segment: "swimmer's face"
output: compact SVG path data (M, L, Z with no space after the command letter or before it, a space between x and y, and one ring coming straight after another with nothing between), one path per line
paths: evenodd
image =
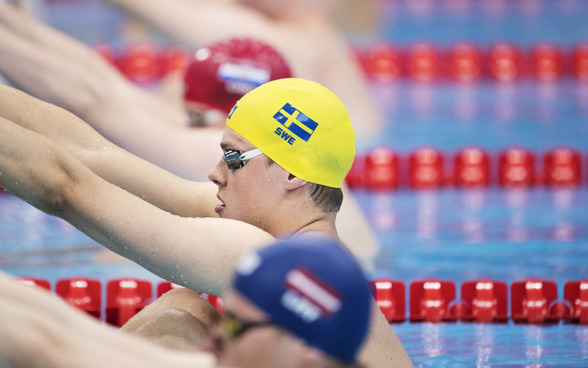
M284 199L285 191L283 183L290 175L277 164L270 164L266 156L262 154L249 160L246 165L235 170L229 169L224 159L220 159L216 167L209 175L209 179L218 186L218 196L221 202L215 209L220 217L244 221L271 233L280 224L273 224L276 220L272 214ZM230 128L225 128L221 141L220 157L224 150L230 150L246 152L257 148Z
M237 366L243 368L273 368L278 367L289 368L309 366L305 354L310 350L301 341L289 333L278 327L270 324L248 329L233 340L228 333L221 328L214 330L213 334L216 339L223 339L223 351L219 354L219 366ZM246 322L266 322L270 319L266 314L238 293L231 291L223 296L224 307L225 311L236 319Z

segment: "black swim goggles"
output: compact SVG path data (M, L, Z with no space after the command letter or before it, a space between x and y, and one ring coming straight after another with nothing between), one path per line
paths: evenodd
M246 152L235 150L227 149L223 150L223 154L222 159L226 162L229 169L232 170L236 170L242 167L251 159L263 153L258 149L254 149Z
M277 326L270 321L260 321L254 322L244 321L238 318L234 315L225 311L225 315L221 321L221 325L224 331L226 340L231 341L236 339L242 335L247 331L255 328L273 326Z

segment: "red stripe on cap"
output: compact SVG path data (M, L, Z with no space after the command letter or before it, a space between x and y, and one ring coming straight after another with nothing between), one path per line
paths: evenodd
M305 269L293 269L286 275L286 284L287 288L292 289L296 291L327 314L333 314L339 310L341 303L341 299L337 293L326 285L309 271Z

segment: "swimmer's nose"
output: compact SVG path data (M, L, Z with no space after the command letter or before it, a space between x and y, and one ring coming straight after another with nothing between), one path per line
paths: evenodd
M224 169L229 169L227 168L226 167L226 162L222 159L221 158L215 167L208 175L208 179L215 184L220 187L225 185L226 181L224 173Z

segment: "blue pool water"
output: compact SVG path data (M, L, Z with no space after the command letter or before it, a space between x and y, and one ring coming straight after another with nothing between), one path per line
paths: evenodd
M372 83L373 94L386 115L386 131L378 141L359 142L358 151L364 152L377 145L387 145L404 154L421 145L432 145L449 154L462 147L473 144L486 148L494 155L503 148L520 144L539 153L558 145L573 147L583 152L584 183L578 188L551 189L540 186L530 189L504 189L493 185L487 189L461 190L452 188L424 191L402 189L378 193L356 189L357 198L376 231L382 247L372 277L386 277L401 280L407 285L414 280L432 277L454 281L457 285L468 280L490 278L510 283L528 278L541 278L556 281L561 299L565 282L588 277L588 91L588 87L567 76L549 85L528 79L508 86L484 80L472 86L446 82L419 85L402 79L393 83ZM368 35L350 35L361 47L384 39L404 46L424 39L443 46L458 40L470 40L483 46L503 39L524 47L542 41L552 41L566 47L588 39L588 2L579 0L383 0L382 11L384 18L379 29ZM392 325L417 367L588 367L588 326L560 324L546 326L516 325L511 322L506 324L448 323L401 323ZM105 281L125 276L139 277L157 283L160 279L134 264L105 257L103 248L63 221L46 215L13 197L0 195L0 269L13 275L41 277L51 281L74 276L84 276ZM45 10L49 21L89 44L101 39L121 40L116 37L125 18L122 14L97 1L58 1ZM86 22L86 27L80 27L80 18Z

